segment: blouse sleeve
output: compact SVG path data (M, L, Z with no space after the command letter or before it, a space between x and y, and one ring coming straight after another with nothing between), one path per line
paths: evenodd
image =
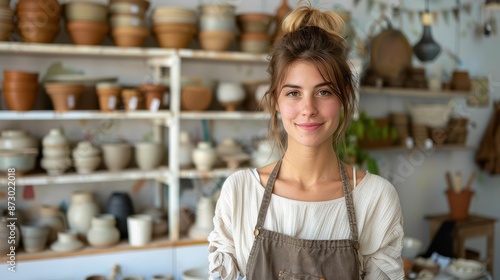
M404 271L401 257L402 243L402 239L404 235L403 226L403 219L398 194L392 185L387 182L390 187L384 189L379 199L372 205L369 219L370 223L364 225L363 234L361 244L367 244L362 252L364 268L366 273L365 279L404 279Z
M231 225L232 200L228 190L230 187L229 180L226 180L223 187L215 209L215 215L213 220L214 224L214 230L208 235L209 246L208 248L209 254L208 258L209 262L209 269L210 279L215 279L232 280L240 278L239 269L235 257L235 250L232 230Z

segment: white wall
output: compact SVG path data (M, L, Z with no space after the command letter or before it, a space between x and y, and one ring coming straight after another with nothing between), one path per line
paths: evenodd
M477 170L474 160L475 151L441 151L425 157L414 165L414 170L405 174L403 182L394 182L395 187L399 193L405 220L405 234L424 240L424 250L429 243L428 225L423 216L430 214L446 213L448 209L444 194L445 184L444 174L446 170L461 171L466 176L473 170ZM464 3L474 3L471 15L462 14L461 24L464 35L460 36L460 55L464 68L468 70L472 76L489 76L492 82L492 100L500 100L500 77L498 47L500 43L500 35L485 38L476 36L472 30L472 26L479 21L480 1L464 1ZM87 260L94 264L97 272L106 271L113 262L122 263L134 273L148 274L152 270L161 270L163 263L168 269L170 261L168 250L146 252L135 252L78 258ZM120 82L139 83L150 74L139 61L115 60L65 59L63 65L85 69L90 75L119 75ZM481 172L473 187L476 193L471 206L471 212L500 219L500 176L493 177ZM200 75L242 81L266 78L265 67L260 66L251 71L251 65L240 65L198 64L183 65L183 74ZM80 277L89 274L89 266L81 266L83 262L78 261L79 267L72 266L75 259L69 258L57 260L20 263L20 269L24 267L30 276L15 275L25 279L33 278L40 271L56 277L60 276L58 269L71 266L67 273ZM355 8L351 0L338 1L311 1L314 3L325 2L324 7L343 7L353 11L353 22L360 37L366 38L371 24L379 15L378 8L367 11L366 0L362 0ZM473 108L465 107L465 113L477 126L469 131L467 145L478 146L492 112L491 105L486 108ZM13 56L0 55L0 69L9 68L28 69L33 66L38 71L44 71L49 64L60 59L44 58L20 58ZM432 28L434 37L443 47L456 50L455 23L451 15L449 25L442 20ZM416 156L413 154L376 154L385 175L390 179L402 168L401 161ZM401 101L396 98L374 97L366 97L361 101L362 106L376 113L402 108ZM253 11L275 11L279 1L236 1L238 13ZM413 45L420 38L421 28L417 18L412 24L406 17L401 24L395 21L395 26L402 29ZM188 254L181 250L178 255L179 262L185 262L187 267L191 262L193 255L201 258L206 257L206 246L197 246ZM50 195L56 187L36 187L37 196L49 199L68 199L69 190L62 192L55 197ZM431 70L440 65L449 75L455 66L446 55L441 55L435 62L424 66ZM497 279L500 279L500 224L496 223L495 253L496 257ZM152 1L152 6L177 4L181 6L194 8L200 1ZM213 130L217 140L230 133L228 129L234 124L223 122L216 125ZM40 137L45 134L50 125L39 126L32 123L22 125L32 127L35 134ZM432 1L432 7L443 8L450 7L455 1L442 1ZM423 8L424 1L404 1L408 8ZM130 126L121 126L120 133L137 139L138 134L130 132ZM189 124L189 130L195 133L199 129L198 123ZM14 126L12 122L1 122L0 129ZM146 187L139 196L147 202L148 193ZM235 135L241 138L250 135L239 129ZM141 133L147 133L147 129L140 125L134 125L133 130L141 126ZM133 183L116 187L128 190ZM140 265L130 261L131 256L140 260ZM3 277L4 269L0 266L0 279L12 279ZM483 242L471 242L470 246L477 247ZM147 267L141 268L142 261L147 258ZM95 184L92 189L99 189L102 184ZM33 202L25 202L26 207L32 206ZM389 3L394 3L399 1L379 0ZM78 138L80 134L75 130L74 138ZM199 265L200 261L194 261L193 266ZM420 65L416 59L414 65ZM257 126L255 130L263 131ZM70 189L79 187L73 185Z

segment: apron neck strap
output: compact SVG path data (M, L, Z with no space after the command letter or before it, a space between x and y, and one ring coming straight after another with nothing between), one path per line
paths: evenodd
M357 224L355 214L353 199L350 184L348 177L347 172L342 162L338 158L338 162L340 169L341 177L343 188L345 200L346 204L349 223L351 234L351 238L356 244L358 241L358 235Z
M275 166L269 178L268 179L261 205L258 216L257 224L256 225L256 229L258 229L262 228L264 224L267 211L269 207L272 195L273 187L279 170L282 162L281 158Z

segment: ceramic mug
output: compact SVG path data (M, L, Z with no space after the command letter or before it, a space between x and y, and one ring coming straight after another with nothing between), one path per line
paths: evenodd
M153 218L149 215L141 214L132 215L127 218L127 223L129 244L132 246L143 246L147 244L152 240L153 226Z

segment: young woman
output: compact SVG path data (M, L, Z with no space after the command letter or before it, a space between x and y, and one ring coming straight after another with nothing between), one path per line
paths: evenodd
M403 221L398 196L393 186L381 177L358 170L340 161L333 147L343 136L354 109L354 83L347 57L347 44L342 36L344 27L341 18L333 12L322 12L309 6L303 6L292 12L284 21L282 37L278 38L273 47L269 69L272 84L266 95L267 104L272 113L270 129L284 151L282 159L265 167L236 172L225 181L216 208L214 223L215 228L209 237L209 265L211 279L343 279L404 279L401 255L403 231ZM279 121L286 132L285 140L279 136Z

